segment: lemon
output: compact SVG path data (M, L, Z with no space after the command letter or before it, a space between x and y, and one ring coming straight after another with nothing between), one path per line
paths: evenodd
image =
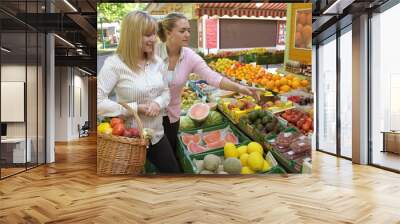
M263 167L264 164L264 160L262 156L257 152L252 152L251 154L250 152L247 163L249 167L250 168L255 171L260 171Z
M245 166L243 168L242 166L241 174L254 174L254 171L249 168L250 167Z
M241 153L240 159L242 166L247 166L247 165L249 154L245 153L243 153L242 155Z
M248 144L247 149L247 153L251 154L252 152L256 152L260 153L261 157L263 154L263 149L262 145L257 142L252 142Z
M113 129L110 127L108 129L107 127L104 131L104 134L112 134Z
M112 126L108 123L104 122L98 125L100 126L97 127L97 131L100 133L105 133L107 129L110 129L111 127Z
M233 143L228 142L228 143L225 144L224 149L224 157L227 158L233 157L236 158L238 157L238 151L236 147Z
M243 153L247 153L247 146L241 146L237 148L238 152L238 157L240 157Z
M271 167L267 161L265 160L264 159L262 170L261 168L261 172L265 172L271 169Z

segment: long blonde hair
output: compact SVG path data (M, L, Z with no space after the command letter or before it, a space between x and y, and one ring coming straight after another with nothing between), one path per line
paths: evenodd
M167 38L166 31L172 31L172 29L176 26L176 22L181 19L186 19L187 21L187 17L183 14L175 12L170 12L165 18L158 22L158 33L157 31L158 36L162 42L166 42Z
M119 44L117 48L116 52L121 58L124 62L129 67L136 72L140 71L139 61L142 56L142 47L143 36L149 33L157 32L157 23L155 19L145 12L141 11L132 11L126 15L122 21L121 27L120 40ZM145 56L147 60L154 61L154 45L153 50L149 55L147 52Z

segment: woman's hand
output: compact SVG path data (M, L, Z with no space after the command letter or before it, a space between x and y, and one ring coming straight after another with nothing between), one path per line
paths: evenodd
M239 92L243 94L251 96L258 102L260 99L260 92L259 94L260 89L255 87L249 87L241 85L240 85L238 89L238 93Z
M159 104L153 101L153 102L148 103L147 106L146 116L150 116L154 117L159 115L160 113L160 108Z
M148 109L149 105L148 107L148 104L139 104L138 107L138 113L143 114L145 114L145 116Z

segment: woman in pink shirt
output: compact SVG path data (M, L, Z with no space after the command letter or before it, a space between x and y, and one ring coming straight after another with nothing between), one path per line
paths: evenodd
M168 83L170 90L171 101L167 108L163 121L164 131L176 153L177 135L179 127L179 122L181 111L181 92L183 88L188 80L191 73L196 73L210 85L223 89L242 93L248 95L252 95L255 99L259 100L259 96L255 89L234 82L222 76L218 73L209 68L209 67L201 57L188 47L190 35L190 26L188 20L183 14L175 13L169 13L163 20L159 22L158 29L158 36L162 42L158 47L158 54L161 58L164 65L162 69L164 74L164 78Z

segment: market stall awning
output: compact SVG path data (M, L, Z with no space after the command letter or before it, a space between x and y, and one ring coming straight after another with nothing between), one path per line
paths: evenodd
M286 13L287 3L262 3L262 5L257 3L200 3L198 9L198 15L201 16L206 15L211 16L215 15L220 16L228 15L226 16L233 16L235 15L240 17L243 16L251 17L252 16L259 17L263 16L264 17L277 17L281 18L286 17Z

